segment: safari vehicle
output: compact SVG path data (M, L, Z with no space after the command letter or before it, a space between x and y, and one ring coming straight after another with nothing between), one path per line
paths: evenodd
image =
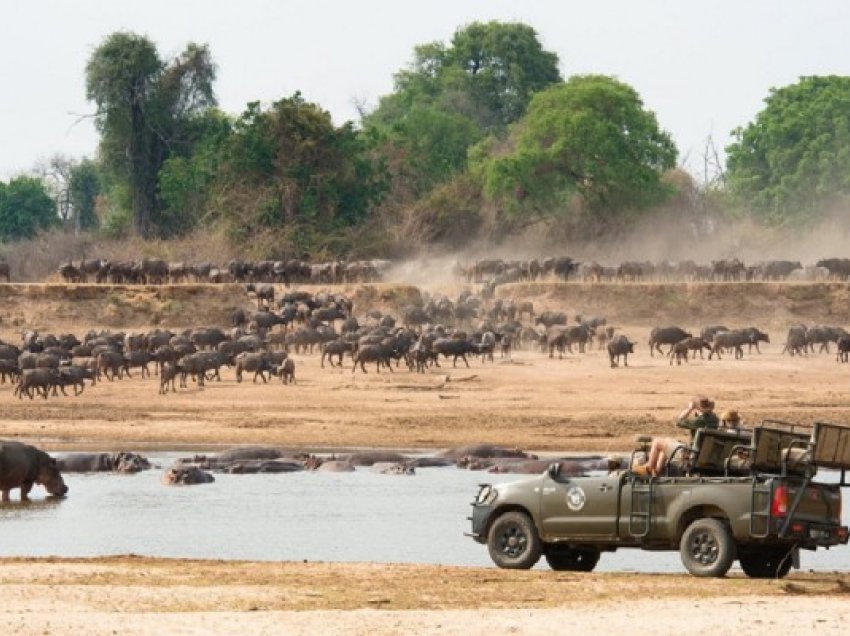
M702 577L723 577L737 558L745 574L756 579L782 577L799 564L799 551L848 544L848 528L841 525L841 489L850 486L845 472L850 468L850 426L822 423L806 426L768 420L752 430L699 430L677 472L672 458L665 475L654 476L640 475L631 469L638 455L647 451L647 437L638 441L644 445L633 452L627 467L604 475L563 476L556 462L539 476L501 485L482 484L472 505L472 532L466 535L487 546L492 559L500 568L531 569L542 555L553 570L592 571L603 553L623 548L679 551L684 565L691 574ZM840 470L838 484L814 480L820 469Z

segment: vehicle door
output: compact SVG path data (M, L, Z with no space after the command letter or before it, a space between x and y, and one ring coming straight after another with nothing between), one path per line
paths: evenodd
M620 476L580 477L553 477L546 472L541 487L541 529L544 537L569 536L579 538L590 538L611 537L615 535L618 512L618 501Z

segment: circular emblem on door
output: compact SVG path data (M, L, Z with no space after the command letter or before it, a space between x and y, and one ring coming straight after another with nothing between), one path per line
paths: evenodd
M577 486L574 486L568 490L566 496L566 503L569 509L575 511L579 511L584 507L586 500L586 495L582 488Z

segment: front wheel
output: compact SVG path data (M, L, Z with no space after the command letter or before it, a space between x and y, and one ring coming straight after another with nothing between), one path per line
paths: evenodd
M595 548L590 547L586 548L567 548L553 549L545 554L545 558L552 570L559 571L568 571L589 572L593 571L599 560L600 556L599 550Z
M792 560L789 548L778 547L760 547L756 548L739 549L739 561L742 569L747 576L751 578L784 578L789 572L792 566Z
M532 521L526 513L515 511L511 511L502 514L494 522L490 528L487 542L490 555L495 564L501 568L514 569L529 569L535 565L541 556L542 548L540 539Z
M727 573L735 558L735 546L730 530L723 522L716 519L706 518L696 520L686 529L681 538L680 553L683 564L692 575L700 577L722 577Z

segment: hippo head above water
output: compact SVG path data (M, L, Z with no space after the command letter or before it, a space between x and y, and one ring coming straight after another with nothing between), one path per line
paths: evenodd
M163 475L161 480L163 484L170 485L191 485L209 483L214 482L214 477L210 474L194 466L171 466Z
M57 462L53 457L48 462L44 462L40 464L36 482L42 485L50 495L61 497L66 495L69 489L65 483L57 466Z

